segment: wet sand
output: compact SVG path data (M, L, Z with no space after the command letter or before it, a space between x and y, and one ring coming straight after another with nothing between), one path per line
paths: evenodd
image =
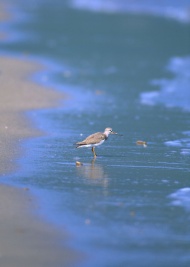
M50 88L45 88L35 83L30 80L31 75L44 67L36 63L25 60L0 55L0 151L0 247L0 266L5 267L43 267L73 266L80 260L79 254L67 246L67 241L71 239L66 232L64 233L47 222L40 215L40 209L37 202L28 189L18 188L1 184L6 182L6 174L14 173L19 167L16 160L26 152L21 147L22 141L28 138L33 138L42 134L30 120L26 115L26 111L59 106L59 101L63 101L64 95ZM11 1L0 1L0 22L5 22L11 20L11 15L7 11ZM0 31L0 43L9 38L9 34L5 31Z
M7 267L36 267L49 266L53 267L60 266L74 266L78 258L77 253L65 246L67 239L66 235L56 229L51 225L42 220L39 214L38 206L35 202L34 198L30 195L30 191L7 186L0 184L0 236L1 240L0 245L0 266ZM1 178L8 173L14 172L18 167L15 160L23 153L20 144L24 139L38 136L42 133L34 127L25 114L25 111L57 106L64 96L50 88L45 88L30 81L29 77L34 71L38 71L43 67L32 62L0 56L0 114L0 176ZM6 178L3 178L4 183Z
M0 188L0 240L1 238L0 247L0 266L5 267L40 267L44 266L49 267L63 267L74 266L79 258L75 252L66 246L66 242L69 237L46 223L36 215L37 205L32 197L31 197L29 192L24 190L1 185Z
M41 67L37 64L32 63L25 61L0 56L0 82L1 86L0 91L0 110L1 114L0 119L0 171L1 175L5 174L15 168L14 159L20 154L19 143L24 138L40 135L38 130L31 126L31 122L24 114L25 111L56 106L63 97L62 93L55 93L55 91L50 88L45 88L36 84L31 81L29 83L29 73L31 74L35 71L39 71Z

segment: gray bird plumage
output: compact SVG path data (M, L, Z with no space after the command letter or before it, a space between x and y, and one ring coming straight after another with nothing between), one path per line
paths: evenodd
M103 133L102 132L98 132L93 134L89 136L85 139L82 141L76 143L76 148L87 147L92 147L92 151L94 155L94 157L96 157L95 148L95 146L101 145L104 141L108 139L109 134L118 134L114 132L113 132L112 128L109 127L105 129Z

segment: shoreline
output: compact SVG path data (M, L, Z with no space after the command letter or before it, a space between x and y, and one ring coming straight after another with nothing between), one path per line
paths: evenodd
M44 219L41 215L39 205L37 201L28 188L18 188L6 182L5 176L15 172L19 167L16 161L19 157L25 153L24 149L21 145L23 141L29 138L34 138L44 134L34 124L27 116L26 112L32 110L37 110L45 108L51 108L59 106L59 102L64 100L65 95L63 93L56 91L52 88L46 88L30 80L31 75L47 67L42 64L23 58L21 59L17 57L15 58L10 55L4 55L0 54L0 81L1 85L0 92L0 109L1 113L0 122L0 217L0 233L1 237L0 250L0 265L4 267L40 267L44 266L51 267L61 267L75 266L77 262L81 260L79 253L68 247L67 243L70 239L69 234L56 228L55 226ZM9 2L0 1L0 22L5 23L11 21L13 15L8 12L8 8L13 4ZM0 31L0 42L6 41L11 34L4 29Z
M36 63L8 57L3 57L1 54L0 63L0 81L1 85L0 96L0 109L1 113L0 122L0 144L1 148L0 157L0 175L5 175L5 174L15 170L16 166L15 165L14 159L20 155L20 150L17 145L23 140L27 138L38 136L42 134L39 130L30 125L32 124L23 113L27 111L54 107L58 106L60 101L63 100L64 96L62 92L56 92L51 88L46 88L33 82L28 80L29 74L30 74L41 69L43 67Z
M21 188L5 185L6 182L4 178L0 185L0 231L1 235L0 254L0 264L5 267L17 267L66 266L74 266L80 257L79 253L67 247L67 234L60 231L55 227L41 218L40 213L33 197L29 191ZM24 113L30 110L37 110L45 108L50 108L58 106L60 101L63 101L64 97L63 93L56 91L51 88L45 88L27 79L33 73L43 68L40 64L15 58L5 57L1 55L0 62L0 81L1 85L0 96L0 109L1 113L0 122L0 176L10 175L17 170L16 159L25 153L19 144L28 138L34 138L43 134L41 131L35 128Z
M51 267L64 267L75 266L80 259L79 253L67 246L67 242L70 238L68 234L58 230L52 225L44 221L37 213L37 204L28 191L28 190L5 185L0 184L0 232L1 236L0 251L0 265L4 267L40 267L44 266Z

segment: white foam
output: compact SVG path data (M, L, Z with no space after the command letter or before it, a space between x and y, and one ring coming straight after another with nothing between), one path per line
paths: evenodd
M159 104L163 104L168 107L179 107L185 110L190 111L190 57L185 57L183 58L177 57L171 59L167 67L168 70L174 74L174 79L166 79L154 80L150 83L153 85L160 86L160 91L147 92L141 93L140 98L142 104L153 105Z
M181 141L179 140L175 140L173 141L167 141L166 140L165 145L175 147L181 147L182 145Z
M169 140L163 143L167 146L172 147L179 148L179 150L180 154L186 156L186 155L190 155L190 132L188 131L184 131L183 133L184 137L180 139L174 140Z
M190 153L190 149L183 148L183 150L182 148L180 154L185 156L188 155L189 157Z
M183 0L179 1L171 0L166 1L162 0L158 1L143 0L145 1L139 0L134 1L118 0L70 0L71 4L73 8L89 10L89 11L98 12L121 13L125 12L132 13L137 13L150 14L158 16L168 17L183 22L190 22L190 5L187 1Z
M184 208L189 211L190 211L190 188L186 187L187 188L182 188L178 190L170 195L169 196L172 200L171 204L175 206L180 206Z

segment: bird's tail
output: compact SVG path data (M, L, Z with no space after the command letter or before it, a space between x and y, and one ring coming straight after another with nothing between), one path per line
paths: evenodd
M81 142L78 142L73 145L76 145L76 148L79 148L83 146L84 144L85 146L85 144Z

